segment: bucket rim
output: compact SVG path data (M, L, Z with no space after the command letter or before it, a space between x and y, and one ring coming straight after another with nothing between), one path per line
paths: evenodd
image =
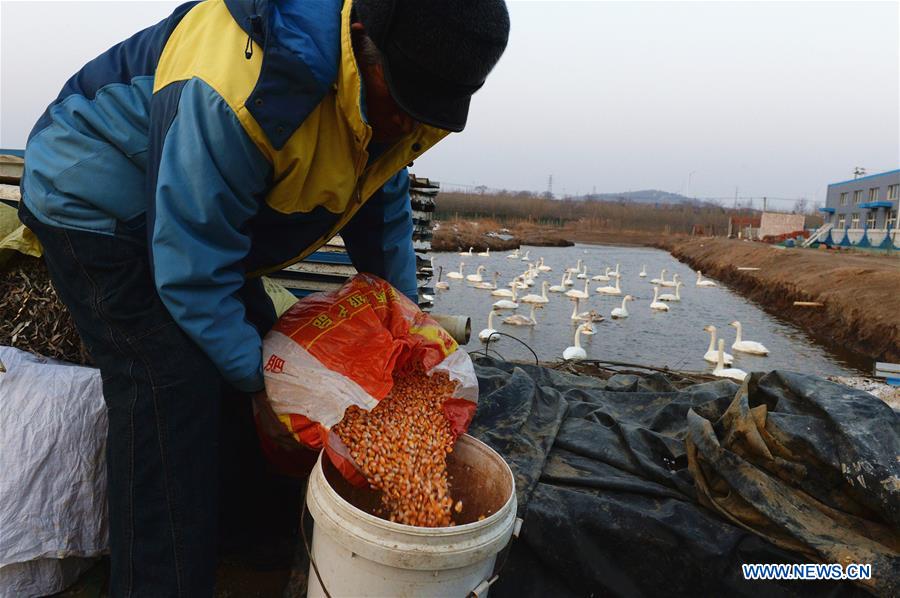
M482 441L466 433L460 436L457 441L464 438L474 443L480 449L496 457L501 463L510 483L510 493L506 501L495 512L481 520L477 520L469 523L452 526L432 527L423 527L393 522L371 514L357 507L342 497L332 486L324 475L323 460L325 451L321 451L316 466L324 482L323 486L332 498L336 498L341 507L349 510L367 522L390 531L425 537L449 537L468 534L479 529L488 527L509 516L508 511L510 504L516 500L516 489L515 478L506 460L494 449Z

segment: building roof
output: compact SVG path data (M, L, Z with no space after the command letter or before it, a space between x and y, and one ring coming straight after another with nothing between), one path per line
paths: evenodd
M858 182L863 180L881 176L900 173L900 168L895 170L887 171L879 173L864 176L853 179L832 183L828 185L829 187L849 183L853 183Z

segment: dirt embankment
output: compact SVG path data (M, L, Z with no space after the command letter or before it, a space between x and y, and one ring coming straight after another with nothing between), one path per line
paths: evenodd
M752 242L710 238L664 240L657 246L669 251L678 259L733 288L772 311L796 323L824 342L840 345L878 361L900 362L900 259L891 256L848 254L817 250L783 249ZM794 305L795 301L820 302L823 307L803 307ZM760 268L756 271L741 270L737 268Z
M488 248L495 251L514 250L522 245L564 247L573 245L572 241L567 240L560 232L559 228L529 224L522 224L507 228L492 220L465 221L463 220L441 221L432 238L432 249L436 251L467 251L470 247L477 251L484 251Z

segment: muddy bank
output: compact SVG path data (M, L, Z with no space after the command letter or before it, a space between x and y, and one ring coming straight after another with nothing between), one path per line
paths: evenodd
M572 246L573 242L561 236L559 230L552 227L533 225L518 225L511 228L506 228L490 220L478 221L441 221L434 232L431 248L435 251L466 251L471 247L475 251L484 251L488 249L495 251L503 251L515 249L523 245L559 247Z
M900 362L900 259L888 256L849 254L817 250L785 249L743 241L709 238L682 239L663 240L656 246L671 252L673 256L734 289L766 308L769 312L792 321L826 344L837 344L877 361ZM822 307L802 307L793 305L795 301L823 303ZM738 270L742 268L760 268L756 271Z

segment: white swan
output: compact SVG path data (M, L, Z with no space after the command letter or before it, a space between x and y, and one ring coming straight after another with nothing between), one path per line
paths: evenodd
M672 280L670 281L663 281L660 286L665 287L674 287L678 284L679 278L679 274L675 273Z
M718 287L717 283L710 280L703 280L702 277L701 271L697 270L697 276L696 287Z
M460 263L458 272L454 271L448 273L448 278L453 279L464 279L463 273L463 269L465 265L464 261Z
M515 249L513 253L506 255L507 259L517 259L520 257L519 254L519 248Z
M587 320L582 324L583 328L582 333L584 335L591 336L595 334L595 330L593 324L591 320Z
M542 295L532 294L528 294L520 300L525 303L533 303L544 304L549 303L549 299L547 296L547 292L549 285L545 280L542 284Z
M583 299L587 299L589 296L588 288L590 280L585 279L584 284L584 291L573 289L569 290L565 292L565 296L572 298Z
M611 286L599 287L596 290L597 293L608 295L621 295L622 293L620 287L620 279L616 278L615 282L615 286Z
M669 311L669 306L665 303L663 303L658 300L659 288L658 286L654 286L654 297L652 303L651 301L650 307L652 310L665 311Z
M493 320L494 312L493 310L489 312L488 318L487 327L481 331L480 331L478 336L480 341L484 343L490 340L495 341L500 339L498 338L491 339L498 331L493 328Z
M523 255L520 259L523 261L527 261L529 260L529 256L530 250L526 250L524 256Z
M683 285L683 282L678 281L675 287L675 294L667 293L659 296L659 301L680 302L681 300L680 293L680 289Z
M545 258L541 257L537 269L542 272L547 272L552 271L552 267L548 266L544 264L544 259Z
M512 290L512 295L510 299L502 299L497 301L493 303L492 308L496 310L507 309L515 309L519 307L516 296L516 290L514 287Z
M578 310L580 303L580 299L576 298L573 303L573 311L570 318L573 322L602 322L604 317L594 310L579 312Z
M500 289L500 288L493 290L490 294L497 297L506 297L510 298L513 297L514 290L513 283L510 283L510 289Z
M718 352L716 348L717 332L716 326L708 325L703 330L710 333L710 340L708 348L703 357L706 361L713 363L717 363L718 359ZM723 356L724 364L729 365L733 364L733 355L724 352Z
M620 264L616 262L616 266L614 272L613 272L609 275L614 277L619 278L621 277L620 270Z
M576 328L574 338L574 346L567 347L563 352L563 359L567 361L574 361L586 359L587 355L585 350L580 346L580 336L583 332L585 328L585 324L581 324Z
M495 271L492 277L492 282L483 282L475 284L474 288L482 290L495 290L497 287L497 281L500 273Z
M468 251L469 252L460 252L459 255L462 256L472 256L473 254L473 247L470 247Z
M490 251L489 247L483 252L479 252L477 255L480 257L490 257Z
M584 264L581 271L576 277L576 278L581 279L586 279L588 278L587 273L587 264Z
M548 291L557 293L566 291L565 283L568 275L568 273L564 273L560 284L551 286L548 289Z
M564 281L564 286L569 287L574 286L574 282L572 279L572 272L566 272L566 277Z
M441 265L438 270L438 276L437 281L434 287L439 290L446 290L450 288L448 283L445 281L441 281L442 271L443 273L443 268Z
M605 266L605 273L593 276L591 280L598 281L602 281L606 282L610 281L611 277L610 276L611 268Z
M583 260L578 258L577 262L577 266L574 268L570 267L565 269L567 270L566 271L572 274L576 274L580 272L582 266Z
M640 273L639 272L639 277L644 278L648 275L646 271L646 265L642 265L642 269Z
M724 355L724 339L719 339L718 343L717 360L717 364L712 373L715 377L729 378L741 382L746 378L747 374L745 371L735 368L725 368Z
M654 284L658 285L662 284L665 280L665 275L667 271L667 269L662 269L661 273L659 278L655 278L650 280L651 283Z
M483 277L482 279L481 273L485 271L486 267L482 265L477 267L475 274L471 274L466 276L466 280L469 282L474 282L478 283L483 282Z
M503 322L504 324L521 326L535 326L536 324L535 310L536 304L531 304L530 314L528 317L518 314L514 314L504 318Z
M614 308L611 313L611 317L616 318L626 318L629 316L629 312L627 310L626 303L633 300L633 297L630 295L625 295L623 298L621 307Z
M735 327L737 331L735 342L731 345L733 350L757 355L768 355L769 351L765 346L758 342L752 341L746 341L742 340L742 324L738 321L730 322L730 326Z

